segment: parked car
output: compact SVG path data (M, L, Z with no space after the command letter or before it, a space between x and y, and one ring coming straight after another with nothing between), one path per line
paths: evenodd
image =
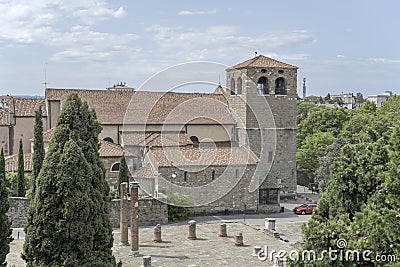
M306 203L296 207L293 209L294 213L303 215L308 214L312 214L312 213L314 209L317 205L316 203Z

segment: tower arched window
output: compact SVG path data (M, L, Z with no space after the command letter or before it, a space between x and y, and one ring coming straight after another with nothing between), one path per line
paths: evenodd
M237 80L237 94L240 95L242 94L242 79L239 77Z
M287 94L285 82L284 78L280 77L275 80L275 94L280 95L285 95Z
M236 90L235 87L235 81L232 77L230 86L231 94L231 95L235 95Z
M257 83L257 90L259 95L262 95L269 94L269 91L267 79L267 78L263 76L261 77L260 77Z

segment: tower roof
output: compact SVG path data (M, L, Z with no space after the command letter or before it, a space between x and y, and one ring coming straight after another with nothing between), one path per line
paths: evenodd
M266 68L270 67L279 68L283 68L298 69L298 67L293 65L288 64L265 56L264 55L260 55L255 57L238 64L231 67L231 68L238 69L248 67L266 67Z

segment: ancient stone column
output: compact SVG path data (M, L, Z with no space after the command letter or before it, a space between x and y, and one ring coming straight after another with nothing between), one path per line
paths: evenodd
M235 236L235 245L238 246L242 246L244 245L243 240L243 236L241 232L238 232Z
M151 267L151 256L143 256L143 265L141 266L146 267Z
M139 244L138 246L139 240L139 229L138 224L139 226L138 210L138 206L139 202L138 201L138 190L139 184L136 182L132 182L130 183L131 193L131 223L131 252L134 254L138 254L139 248Z
M162 242L161 235L161 226L162 225L158 224L154 227L153 242L157 243L161 243Z
M189 232L188 239L192 240L196 240L197 239L196 234L196 222L195 220L191 220L188 222L189 226Z
M125 182L120 184L120 222L121 238L121 242L124 246L129 244L128 239L128 233L129 213L129 205L127 193L127 183Z
M227 230L226 225L227 224L224 223L220 224L219 228L219 232L218 236L221 237L227 237Z

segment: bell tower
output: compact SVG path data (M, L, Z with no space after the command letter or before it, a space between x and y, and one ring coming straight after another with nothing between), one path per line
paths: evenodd
M272 204L275 194L279 194L279 189L286 191L296 191L297 180L296 175L296 110L297 88L297 71L298 67L275 60L262 55L260 55L226 69L226 82L229 106L236 115L237 121L237 139L240 145L248 145L260 159L260 163L256 172L258 183L257 187L260 192L260 204ZM256 185L249 186L255 190Z

